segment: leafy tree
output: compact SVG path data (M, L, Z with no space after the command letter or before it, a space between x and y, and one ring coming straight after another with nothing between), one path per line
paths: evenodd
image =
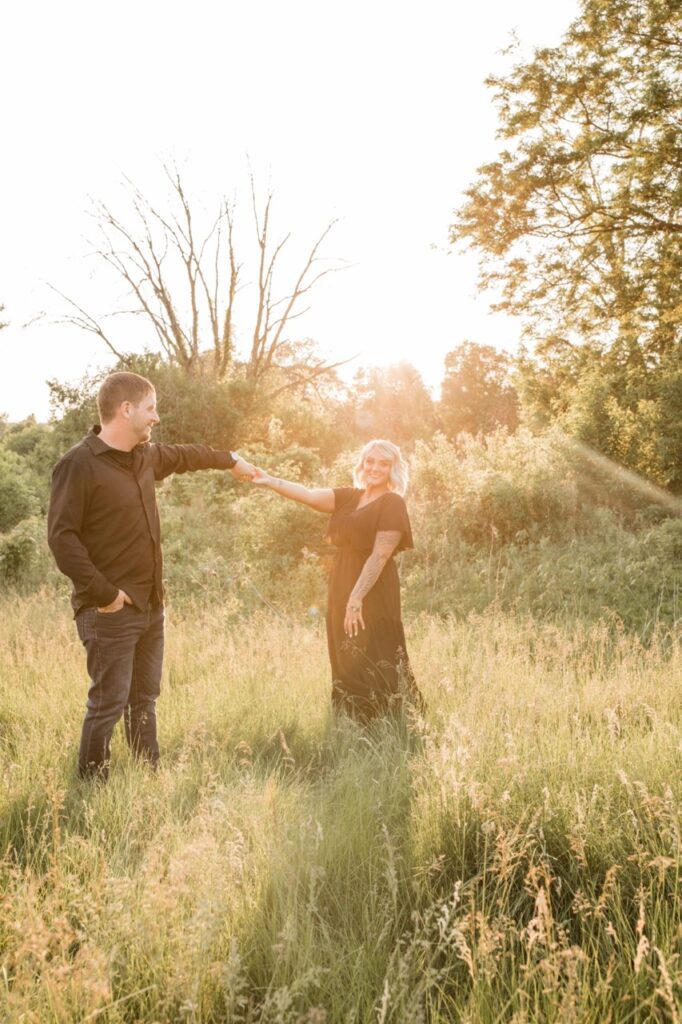
M518 64L508 76L488 79L495 91L504 148L495 161L481 168L452 229L453 238L468 241L483 256L482 283L503 286L499 308L524 316L534 336L541 335L549 345L574 337L619 347L622 360L642 361L666 350L679 338L678 312L682 296L682 3L672 0L583 0L580 17L572 24L560 47L539 49L530 61Z
M98 415L95 398L97 388L106 375L106 370L93 375L86 375L78 382L71 384L63 383L53 379L47 381L49 391L55 442L55 458L79 441L98 420Z
M474 435L490 433L502 425L512 431L518 426L518 402L516 393L510 381L511 360L508 356L492 347L465 341L445 356L445 373L442 385L439 409L443 429L450 438L455 438L460 432Z
M204 369L189 375L182 368L167 361L159 354L146 353L128 357L112 369L130 369L150 379L156 389L161 422L154 432L155 439L172 443L206 443L218 448L234 447L268 441L272 418L282 421L286 443L317 449L329 460L340 451L337 426L338 386L332 374L327 381L301 382L296 391L289 390L287 374L273 370L269 377L271 393L262 395L257 403L252 403L252 387L243 364L236 364L230 377L218 380L212 372L208 355ZM81 438L98 419L95 397L98 387L108 370L88 375L72 385L53 380L48 382L53 416L54 453L65 450ZM7 444L14 448L30 442L22 435Z
M340 423L340 429L344 430L344 419L346 439L345 447L377 437L384 437L400 445L412 443L415 439L431 437L438 424L435 403L418 370L410 364L405 362L384 368L374 367L361 370L354 377L350 400L347 405Z
M59 453L59 448L52 424L37 423L35 416L31 415L23 421L7 425L4 433L0 433L0 452L11 452L21 457L23 467L32 477L32 488L40 498L43 508L47 502L52 467Z
M680 344L682 297L682 2L671 0L582 0L581 12L558 47L539 49L529 61L518 63L507 76L488 79L497 99L502 147L497 159L480 169L452 228L452 239L466 242L481 254L481 285L502 287L498 308L523 317L527 333L536 339L535 361L523 361L523 398L541 419L571 418L600 374L612 401L609 434L604 451L629 460L642 449L624 439L623 432L650 402L661 406L647 421L659 431L672 417L663 406L664 392L679 393L679 361L671 356ZM682 480L682 464L669 436L659 432L654 439L651 460L641 469L677 487ZM664 388L662 374L673 374ZM604 407L594 407L603 420Z

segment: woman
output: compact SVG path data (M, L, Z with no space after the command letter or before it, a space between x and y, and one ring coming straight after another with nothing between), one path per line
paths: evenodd
M251 482L331 516L326 540L337 547L330 578L327 617L327 634L332 673L332 705L361 720L366 720L396 704L406 695L422 704L407 657L400 605L399 578L393 555L413 546L409 519L403 496L408 484L408 469L396 445L384 440L374 440L365 445L353 472L355 487L310 489L298 483L275 478L258 469Z

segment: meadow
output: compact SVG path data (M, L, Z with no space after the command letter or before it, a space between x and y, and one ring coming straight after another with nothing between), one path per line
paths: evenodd
M164 763L156 775L131 761L118 727L110 782L105 787L78 781L74 766L86 687L83 657L64 599L47 589L29 596L5 596L0 606L0 859L0 1020L14 1022L258 1022L352 1024L363 1022L677 1022L682 1012L682 922L680 884L682 650L678 630L663 627L646 641L611 620L561 625L493 607L458 619L422 614L408 620L409 650L428 706L423 719L408 716L365 729L330 716L328 672L322 624L303 615L251 614L238 619L220 602L168 609L168 645L159 719Z

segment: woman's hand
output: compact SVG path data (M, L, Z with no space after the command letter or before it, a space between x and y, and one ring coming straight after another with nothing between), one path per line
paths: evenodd
M264 470L254 466L254 472L250 479L251 484L258 486L267 486L271 484L273 478Z
M365 625L362 610L362 603L360 602L349 600L346 609L344 621L344 631L348 637L352 638L359 635L360 628L365 629Z

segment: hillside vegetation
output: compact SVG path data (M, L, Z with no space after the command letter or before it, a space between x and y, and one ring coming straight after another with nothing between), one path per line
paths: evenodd
M415 536L416 550L401 557L406 612L461 616L493 606L557 622L593 622L605 616L646 638L660 625L673 626L679 617L679 593L682 568L682 526L680 500L553 429L538 435L523 429L512 435L503 430L478 440L462 435L455 444L440 434L414 444L409 455L413 480L407 496ZM184 607L195 602L216 602L235 618L265 608L292 615L299 621L323 612L329 550L325 544L326 517L235 481L227 474L212 472L171 477L159 487L169 601ZM0 580L25 594L48 582L63 594L68 587L55 568L46 545L43 513L47 499L47 471L19 478L37 514L20 518L0 539ZM244 454L280 475L315 485L340 486L349 484L356 451L344 451L326 466L312 449L295 445L279 423L274 425L269 441L243 446ZM42 444L52 435L45 427Z

